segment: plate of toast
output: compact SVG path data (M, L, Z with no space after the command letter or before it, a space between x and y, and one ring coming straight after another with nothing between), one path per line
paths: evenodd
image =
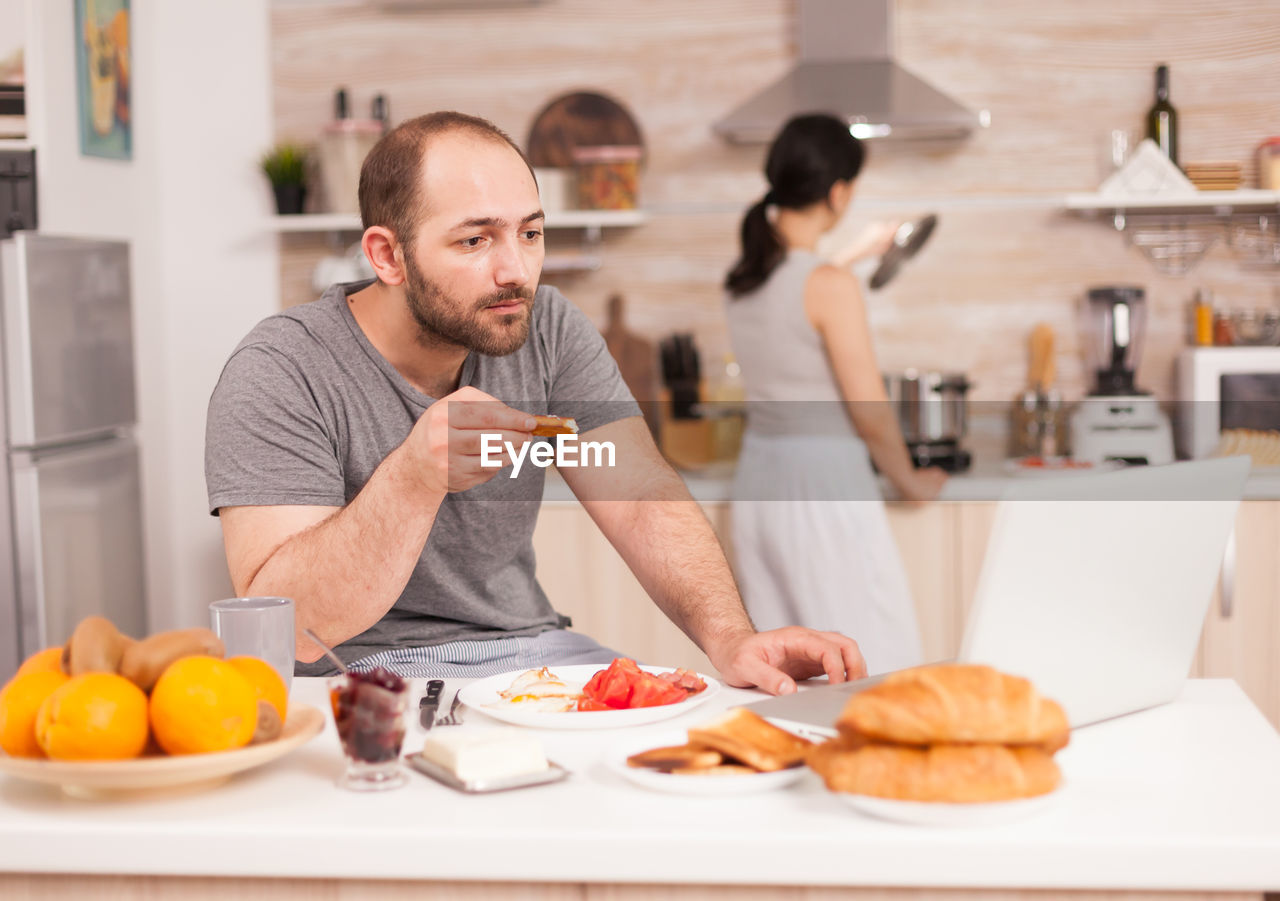
M880 683L851 697L835 724L838 736L815 747L805 758L831 791L856 811L876 817L921 825L951 826L992 824L1039 813L1059 797L1063 777L1052 756L1069 742L1070 729L1062 706L1039 694L1028 680L981 665L937 664L892 673Z
M772 724L745 708L734 708L714 718L691 727L684 732L651 733L631 740L614 749L607 761L612 770L632 783L649 789L677 794L713 796L745 794L784 788L805 776L804 758L813 746L811 742Z

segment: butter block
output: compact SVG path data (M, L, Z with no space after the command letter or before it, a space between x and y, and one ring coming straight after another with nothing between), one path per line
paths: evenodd
M421 754L427 760L450 771L459 779L466 782L490 781L546 771L548 764L541 742L536 735L519 729L455 730L433 730L426 739Z

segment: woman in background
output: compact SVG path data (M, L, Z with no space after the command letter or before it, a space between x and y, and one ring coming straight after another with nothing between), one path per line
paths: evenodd
M863 146L838 119L824 115L805 115L789 120L770 147L765 164L769 192L747 212L741 227L742 255L726 277L728 329L746 390L748 421L734 487L732 541L738 579L746 607L759 629L795 624L840 632L857 640L872 674L922 663L919 632L908 584L888 523L871 460L905 500L921 502L935 498L947 477L940 469L914 469L879 371L858 280L847 268L826 263L816 252L819 239L834 227L849 204L864 157Z

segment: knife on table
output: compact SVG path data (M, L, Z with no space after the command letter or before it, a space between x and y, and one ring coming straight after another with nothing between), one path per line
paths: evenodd
M440 698L444 687L444 679L431 679L427 685L427 691L420 701L419 710L420 724L422 728L428 730L432 728L440 702Z

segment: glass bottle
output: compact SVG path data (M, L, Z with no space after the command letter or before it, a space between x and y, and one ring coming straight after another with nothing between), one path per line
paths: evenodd
M1146 134L1174 164L1178 164L1177 126L1177 113L1169 99L1169 70L1167 65L1161 64L1156 69L1156 82L1155 101L1147 114L1146 127Z

